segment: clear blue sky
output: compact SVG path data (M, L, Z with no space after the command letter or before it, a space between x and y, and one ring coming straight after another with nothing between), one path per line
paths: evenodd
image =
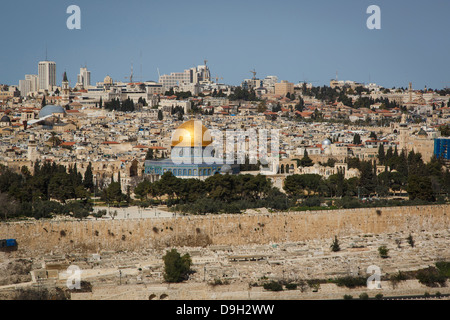
M16 84L27 74L37 74L38 61L45 59L45 50L48 46L48 59L57 62L57 83L61 83L63 71L67 71L71 86L75 84L79 68L86 63L92 74L92 83L102 80L107 75L118 81L129 75L132 61L134 65L135 80L141 80L141 62L143 80L158 80L157 67L162 74L179 71L200 64L207 58L213 76L223 77L225 83L237 85L244 79L252 76L249 71L255 68L260 78L271 75L296 83L303 80L316 81L314 85L328 84L338 71L339 79L363 82L375 82L386 87L407 87L410 80L417 90L426 85L430 88L450 87L450 0L417 1L413 0L327 0L304 1L298 0L243 0L209 1L185 0L162 1L136 0L125 1L111 0L51 0L33 1L17 0L2 2L0 14L2 37L0 51L0 83ZM67 7L73 3L81 8L81 30L67 30ZM381 7L381 30L368 30L366 8L373 4Z

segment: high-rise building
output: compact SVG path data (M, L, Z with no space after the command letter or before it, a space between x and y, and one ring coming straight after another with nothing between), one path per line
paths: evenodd
M31 90L31 81L27 80L19 80L19 90L22 97L26 97Z
M87 88L91 85L91 72L87 70L87 69L85 66L84 68L80 68L80 73L77 78L77 85L78 87Z
M180 72L172 73L169 75L164 75L160 76L159 81L163 86L167 90L176 86L189 85L191 84L196 85L204 83L207 83L211 81L211 74L208 66L207 66L205 60L205 65L203 65L196 67L184 70L184 72Z
M39 89L38 75L30 74L32 75L25 75L25 80L31 81L30 82L30 91L33 92L37 92Z
M52 61L43 61L39 62L38 74L39 80L39 90L52 90L53 87L56 86L56 63Z
M26 97L29 93L38 91L38 76L36 75L25 75L25 80L19 80L19 90L21 94L22 97Z

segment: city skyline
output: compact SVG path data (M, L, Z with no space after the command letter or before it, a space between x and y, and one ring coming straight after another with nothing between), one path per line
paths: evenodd
M240 85L243 79L251 78L250 70L256 69L259 79L272 74L294 83L306 81L318 85L326 85L338 74L339 80L352 80L363 83L373 82L385 87L405 87L412 81L414 89L432 88L439 89L450 86L449 65L444 62L450 43L440 32L449 28L445 15L450 5L440 0L425 7L417 1L399 1L394 4L384 1L376 1L381 9L381 30L369 30L366 26L368 1L322 2L318 4L285 1L269 9L269 3L249 1L243 4L231 1L222 4L197 1L189 3L155 4L139 1L106 7L100 4L77 1L81 9L81 30L69 30L66 26L68 1L39 3L22 1L5 4L5 12L11 13L0 22L5 27L14 24L15 32L4 35L11 44L0 63L0 83L15 85L27 74L37 74L37 63L46 59L57 62L56 85L60 84L66 70L71 86L76 84L80 67L87 65L91 75L91 84L101 81L108 74L116 81L126 81L133 63L135 81L158 80L158 68L163 75L181 71L208 60L212 78L219 77L227 84ZM28 41L18 41L25 36Z

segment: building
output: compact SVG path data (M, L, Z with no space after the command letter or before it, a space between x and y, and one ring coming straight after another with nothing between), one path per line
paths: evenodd
M80 88L88 88L91 84L91 72L87 70L87 69L85 66L84 68L80 68L80 73L77 78L77 82L76 86Z
M441 158L448 161L450 160L450 138L436 138L434 141L434 154L437 158Z
M289 82L285 80L283 80L279 83L276 83L275 86L275 94L277 95L286 96L289 92L289 94L293 94L294 92L294 84Z
M70 92L69 83L66 72L64 72L61 90L62 90L61 95L62 99L61 100L61 104L64 106L70 103Z
M22 97L26 97L31 91L31 81L27 80L19 80L19 88L20 94Z
M0 120L0 127L10 127L11 125L11 119L6 115L4 115Z
M191 102L187 100L179 100L165 99L161 99L159 103L160 108L164 111L170 112L174 108L178 106L178 107L182 107L184 109L184 113L187 114L191 109Z
M56 63L52 61L41 61L40 63L39 61L38 72L39 86L38 90L52 90L53 87L56 86Z
M54 105L47 105L41 109L39 113L38 118L41 119L45 117L52 116L56 117L61 118L65 117L66 113L65 109L63 107Z
M145 161L145 174L149 177L151 181L157 181L165 172L170 172L175 176L181 178L195 178L203 180L218 173L238 174L241 167L237 164L222 164L223 160L214 157L214 151L212 147L213 140L209 130L201 124L201 121L189 120L177 128L172 136L171 149L171 159L151 160ZM210 154L206 159L205 154Z
M267 92L274 93L275 91L275 85L278 81L278 77L276 76L268 76L264 79L263 80L263 87L267 89L269 91Z
M211 76L209 68L206 64L206 60L204 65L203 65L188 69L184 70L184 72L176 72L169 75L163 75L159 77L159 82L167 91L174 87L185 85L197 85L211 82Z

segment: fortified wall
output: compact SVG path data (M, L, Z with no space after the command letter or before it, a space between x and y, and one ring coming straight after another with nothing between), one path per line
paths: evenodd
M415 232L448 229L450 225L450 205L439 205L437 206L423 206L357 209L259 214L190 216L168 218L117 220L53 221L19 222L0 223L0 238L16 238L20 249L36 253L68 253L110 251L138 251L146 249L163 249L169 247L188 246L264 244L290 242L339 237L361 234L393 233L398 231Z

